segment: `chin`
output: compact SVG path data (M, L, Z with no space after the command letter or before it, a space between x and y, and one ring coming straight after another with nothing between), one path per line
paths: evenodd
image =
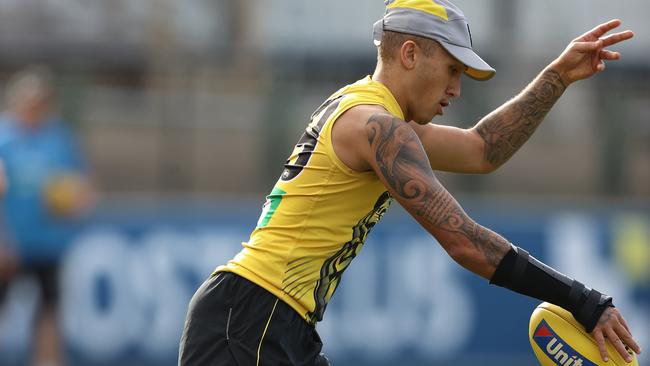
M428 116L419 118L417 117L413 119L413 121L420 125L425 125L431 122L432 122L433 118L435 118L437 114L435 114Z

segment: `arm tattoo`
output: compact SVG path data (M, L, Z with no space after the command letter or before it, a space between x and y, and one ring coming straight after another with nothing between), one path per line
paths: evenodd
M365 126L370 146L378 165L380 172L400 203L429 228L462 235L481 253L488 264L495 268L511 246L504 238L474 222L463 210L458 203L438 181L434 175L420 141L416 134L408 124L398 118L386 115L372 115Z
M540 74L523 92L484 118L477 126L477 131L485 142L485 159L495 167L502 165L525 143L534 132L548 112L562 94L566 88L557 72L549 69Z

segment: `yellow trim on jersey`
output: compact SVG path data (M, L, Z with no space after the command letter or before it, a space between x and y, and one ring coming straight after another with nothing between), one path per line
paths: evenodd
M384 185L373 171L358 172L349 168L339 159L334 150L331 138L332 127L342 113L357 105L380 105L394 116L405 119L399 105L387 87L368 76L339 90L328 98L314 113L306 129L285 165L285 169L268 197L257 225L247 242L242 243L243 248L231 261L215 270L233 272L259 285L289 305L311 324L320 320L327 305L338 285L342 274L363 246L368 233L385 212L391 200Z
M436 3L432 0L396 0L387 6L387 9L400 8L407 8L417 10L431 14L439 17L447 21L448 19L448 15L445 7Z

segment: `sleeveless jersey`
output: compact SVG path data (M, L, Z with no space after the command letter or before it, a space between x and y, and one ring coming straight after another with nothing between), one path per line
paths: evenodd
M327 304L339 283L343 272L360 250L370 230L380 219L390 204L391 198L386 189L374 172L360 172L349 169L335 154L331 138L332 126L341 114L356 105L381 105L390 113L403 119L403 114L396 100L386 87L369 76L339 90L331 96L312 114L310 122L286 163L284 171L264 204L261 216L248 242L242 243L244 248L224 266L220 266L215 270L233 272L257 284L288 304L312 324L321 320Z

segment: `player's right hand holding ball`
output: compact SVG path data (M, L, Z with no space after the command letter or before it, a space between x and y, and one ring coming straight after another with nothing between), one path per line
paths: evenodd
M605 342L606 337L609 341L627 362L631 362L632 358L625 348L626 344L630 348L637 354L641 354L641 348L632 336L628 326L625 320L617 309L613 307L609 307L602 314L592 333L597 343L603 360L607 362L609 358Z

